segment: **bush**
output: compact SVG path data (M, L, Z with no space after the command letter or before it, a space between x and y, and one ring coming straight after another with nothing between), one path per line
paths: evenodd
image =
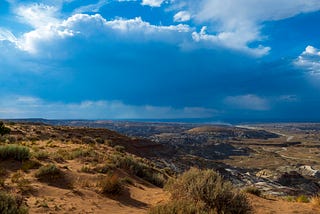
M254 186L250 187L247 187L244 191L247 193L249 193L257 196L260 197L262 193L261 190L260 190L256 187L252 187Z
M0 213L7 214L24 214L28 213L28 209L27 208L23 203L23 202L22 198L18 197L15 197L6 193L2 191L0 193Z
M45 179L52 180L58 178L62 176L62 173L59 168L55 167L57 166L53 164L48 164L50 165L43 166L39 168L35 175L37 179Z
M25 147L26 146L12 145L6 145L4 146L0 146L0 159L4 160L12 158L19 161L26 160L30 158L30 152L29 148Z
M0 135L2 136L6 134L9 134L11 132L10 128L6 127L5 126L3 122L1 120L0 123Z
M123 152L125 151L125 147L123 146L117 145L113 148L118 152L124 153Z
M85 136L81 138L82 142L82 143L87 144L95 144L96 142L93 138L88 136Z
M135 175L157 186L162 187L166 181L165 177L161 174L145 163L141 159L135 158L132 156L126 155L122 156L118 155L113 155L112 158L113 163L118 167L129 171L130 173Z
M34 157L39 160L45 160L49 158L49 153L45 151L38 151L33 153L33 157Z
M303 203L309 203L310 202L309 198L305 195L300 195L300 196L296 198L296 202Z
M314 206L320 207L320 195L316 195L312 197L310 201Z
M108 176L103 178L98 184L99 188L100 186L100 191L102 194L111 195L115 195L120 194L123 189L123 186L121 181L117 175L108 175Z
M21 166L21 170L25 172L27 172L31 169L38 169L41 165L41 163L39 161L35 160L26 160L28 161L24 161Z
M169 181L165 187L165 189L171 192L172 199L180 201L192 201L197 204L202 203L204 208L207 212L211 212L219 214L231 214L235 213L240 214L252 213L252 208L245 194L241 193L234 188L230 182L224 181L222 177L217 173L212 170L200 170L195 168L191 168L190 170L184 173L175 180L171 179Z

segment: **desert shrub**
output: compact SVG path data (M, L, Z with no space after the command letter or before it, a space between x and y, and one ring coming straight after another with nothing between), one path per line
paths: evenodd
M126 176L122 178L121 177L121 182L124 183L132 185L134 185L134 181L130 178Z
M25 206L21 197L17 197L7 194L6 192L0 191L0 213L7 214L24 214L28 213L28 210L26 206Z
M80 172L89 173L94 173L94 172L93 168L92 170L90 166L86 165L85 165L81 167Z
M320 207L320 195L319 194L314 196L310 199L310 202L315 206Z
M95 144L96 142L93 138L88 136L85 136L81 138L82 142L82 143L87 144Z
M192 201L197 204L200 202L204 204L204 208L207 212L211 212L219 214L234 214L232 213L242 214L251 213L252 209L246 196L246 195L238 191L234 188L230 182L224 181L222 177L216 172L212 170L200 170L195 168L191 168L190 170L184 173L176 179L170 179L168 183L166 184L165 189L171 192L172 199L177 200L188 201L186 200Z
M26 171L24 172L28 172L31 169L37 169L42 165L39 161L35 160L26 160L28 161L24 161L21 166L21 170Z
M125 147L124 146L116 145L115 147L114 145L114 149L118 152L122 152L121 153L125 151Z
M9 134L11 132L10 128L6 127L2 121L0 121L0 135L2 136L6 134Z
M45 151L39 151L41 150L34 152L33 151L32 156L39 160L45 160L49 158L49 153Z
M296 202L303 203L309 203L310 202L309 198L305 195L301 195L296 198Z
M247 187L244 191L247 193L249 193L260 197L262 193L261 190L260 191L257 187L251 186L252 187Z
M104 144L105 143L104 139L100 138L96 138L95 141L100 144Z
M16 145L6 145L4 146L0 146L0 159L5 160L5 159L9 159L11 158L20 161L29 159L30 155L30 151L28 147Z
M202 203L196 204L191 201L178 201L174 200L166 204L156 206L152 208L148 211L148 214L208 214L208 212L204 211L204 207Z
M19 189L20 193L25 194L29 193L34 190L33 189L31 185L29 180L25 178L24 177L23 173L19 172L14 173L11 178L12 183L14 183L16 184L18 189Z
M113 162L116 166L117 167L127 170L132 174L133 174L151 183L160 187L162 187L166 181L166 180L163 175L162 175L158 172L157 172L151 167L142 161L141 159L135 158L133 156L125 155L124 156L118 155L114 155L111 157Z
M62 172L61 171L57 166L53 164L48 164L50 165L43 166L39 168L35 175L36 177L37 178L42 180L46 179L50 180L61 177L62 176Z
M121 181L117 175L113 174L114 175L109 175L101 179L98 185L100 187L100 191L102 194L111 195L115 195L120 194L123 189L123 186Z
M116 167L116 165L112 163L107 163L101 166L98 166L94 168L95 171L101 173L105 173L103 174L108 173L113 172L113 171Z

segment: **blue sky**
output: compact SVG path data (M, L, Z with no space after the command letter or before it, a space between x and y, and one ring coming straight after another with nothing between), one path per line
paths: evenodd
M320 21L320 0L197 0L100 0L94 1L72 0L45 0L35 1L1 0L0 8L0 118L23 118L38 117L55 119L151 119L210 118L214 121L235 119L248 120L320 120L320 29L318 25Z

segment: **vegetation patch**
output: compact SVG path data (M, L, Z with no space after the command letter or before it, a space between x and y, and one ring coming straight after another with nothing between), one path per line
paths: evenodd
M194 214L207 214L209 213L204 210L204 207L202 203L197 204L191 201L181 201L183 200L178 201L174 200L166 204L156 206L156 207L151 208L148 212L148 214Z
M111 158L113 162L116 166L117 167L124 169L137 176L157 186L162 187L166 181L164 175L154 169L142 160L128 155L119 155L115 154Z
M199 213L198 211L194 211L194 209L201 209L200 213L233 214L233 213L242 214L252 213L252 208L245 194L242 193L235 189L230 182L224 181L220 174L212 170L200 170L192 167L190 170L184 173L176 179L170 179L164 188L171 193L172 201L176 201L176 203L165 205L167 207L157 208L154 209L171 209L166 213ZM176 211L177 205L181 211ZM188 201L191 203L183 203ZM190 209L190 211L184 211Z
M100 191L102 194L111 195L116 195L120 194L123 189L123 186L121 181L117 175L115 174L111 175L109 175L105 177L102 178L98 184L99 189L100 187Z
M37 178L41 180L47 180L45 179L52 180L58 178L60 178L62 176L62 172L61 171L57 166L53 164L48 164L50 165L43 166L39 168L35 175L36 177Z
M251 187L247 187L244 191L247 193L248 193L258 196L259 198L262 194L261 190L256 187L252 186Z
M21 197L15 196L10 195L5 192L1 191L0 192L0 213L7 214L24 214L28 213L28 210L26 206L24 205L23 200Z
M26 160L30 158L30 151L28 147L17 145L7 145L3 146L0 146L0 159L4 160L8 159L12 159L20 161Z

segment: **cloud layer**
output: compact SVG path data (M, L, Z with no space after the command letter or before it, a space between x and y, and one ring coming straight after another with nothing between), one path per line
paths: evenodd
M145 119L165 119L198 118L204 118L213 117L216 113L215 109L210 109L198 107L173 108L169 106L160 106L142 105L144 106L127 105L120 101L106 101L102 100L98 101L84 101L80 103L49 102L39 98L14 95L13 96L7 97L1 100L0 105L0 118L36 118L61 119L138 119L136 118Z

